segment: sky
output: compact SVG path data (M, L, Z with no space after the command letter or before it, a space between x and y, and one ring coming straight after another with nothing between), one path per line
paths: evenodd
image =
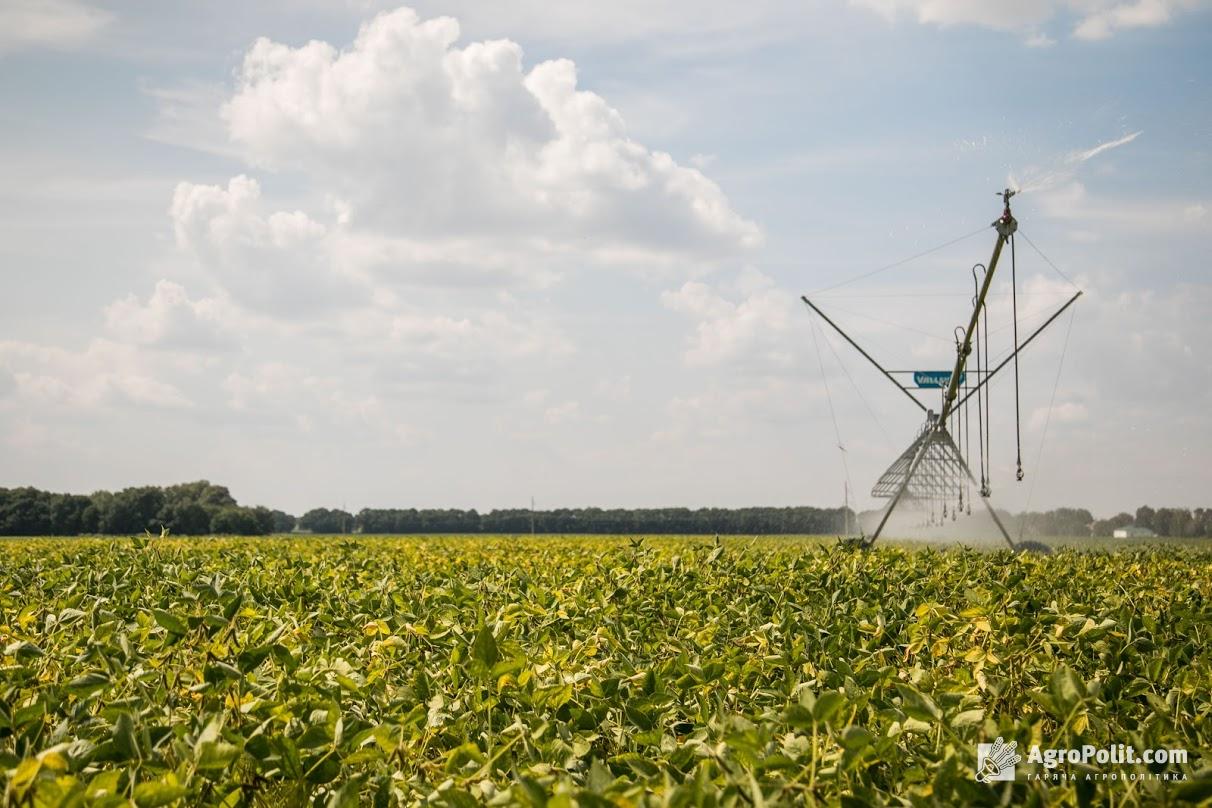
M995 504L1012 510L1080 506L1104 516L1141 506L1212 506L1212 283L1205 264L1212 227L1212 9L1201 0L876 0L728 3L347 2L177 3L0 0L0 485L80 492L205 478L229 486L238 500L300 512L312 507L574 507L817 505L877 506L868 489L921 427L921 413L798 300L805 293L888 368L942 371L954 362L954 328L969 316L973 264L989 261L1000 189L1011 185L1021 232L1013 263L998 266L990 307L990 357L1009 354L1015 304L1022 338L1079 288L1083 297L1021 354L1016 439L1014 376L1005 370L991 386L990 470ZM1025 480L1013 475L1020 444Z

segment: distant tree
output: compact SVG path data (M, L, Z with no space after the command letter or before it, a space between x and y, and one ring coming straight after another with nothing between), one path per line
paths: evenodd
M151 486L129 487L105 499L106 508L100 510L98 516L98 532L110 534L139 534L145 531L158 532L163 524L156 517L164 505L165 497L163 489Z
M1107 537L1112 536L1115 530L1132 525L1134 521L1134 517L1130 514L1122 512L1115 516L1104 520L1099 520L1095 522L1091 532L1093 536Z
M256 535L267 535L274 532L274 519L273 512L269 509L263 506L254 506L251 510L256 521Z
M174 535L197 535L209 532L214 514L220 509L208 508L196 501L178 501L166 503L157 514L157 520Z
M299 526L314 533L329 534L339 534L351 531L355 525L355 519L351 514L339 509L316 508L305 513L299 520Z
M48 493L31 487L24 487L13 489L0 489L4 494L0 501L0 531L6 535L44 535L50 533L52 528L51 497Z
M272 533L288 533L294 530L296 525L297 518L281 510L271 510L272 524Z
M260 535L267 531L262 530L263 524L254 509L236 506L226 506L217 510L212 518L210 528L212 533L236 535Z
M1201 537L1212 537L1212 508L1197 508L1193 513L1193 518L1196 524L1194 534Z
M78 535L82 533L91 533L96 531L96 521L89 511L91 500L86 496L70 494L52 494L50 502L51 532L54 535Z
M193 482L183 483L170 486L165 489L166 500L176 502L189 502L196 503L212 511L220 508L234 506L238 504L227 487L213 484L206 480L199 480Z
M1173 508L1160 508L1155 513L1153 519L1153 529L1158 535L1170 537L1187 537L1195 535L1196 524L1189 509Z
M1135 526L1146 529L1155 529L1154 524L1155 510L1148 506L1142 506L1137 509L1135 516Z

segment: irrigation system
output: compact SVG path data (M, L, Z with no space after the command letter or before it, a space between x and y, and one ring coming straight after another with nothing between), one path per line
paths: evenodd
M1014 540L991 503L992 483L990 452L991 400L988 383L1005 368L1012 365L1015 383L1014 412L1018 482L1024 479L1019 384L1019 354L1083 295L1080 288L1024 339L1019 339L1017 262L1015 256L1015 237L1019 227L1009 204L1016 192L1008 188L999 192L1003 205L1002 215L991 224L997 236L989 262L972 266L973 289L972 310L965 325L957 326L954 333L956 352L953 369L946 371L888 370L807 296L801 297L804 303L925 414L925 420L909 445L874 483L871 496L888 500L873 534L854 537L851 541L869 548L880 538L897 506L912 505L942 519L972 514L972 499L979 498L1011 550L1049 552L1047 545L1034 541ZM1006 246L1010 252L1013 329L1013 351L992 367L989 354L987 298ZM916 390L940 390L938 412L919 401ZM969 462L974 454L979 468L974 472ZM972 435L972 422L976 423L976 435Z

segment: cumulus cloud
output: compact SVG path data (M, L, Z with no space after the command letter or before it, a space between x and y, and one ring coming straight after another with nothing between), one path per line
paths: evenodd
M73 346L0 343L0 404L37 414L38 424L68 424L88 413L111 418L121 407L177 409L193 422L254 423L267 429L410 443L425 436L424 424L451 407L514 400L511 384L526 389L562 370L577 348L546 295L572 272L656 272L679 281L735 260L762 241L761 230L735 210L721 188L699 169L636 141L607 99L580 86L575 65L566 59L525 65L520 45L507 40L459 42L459 23L400 9L368 21L346 48L315 41L296 48L261 38L244 55L233 86L218 96L212 83L152 92L171 112L149 136L193 145L245 162L246 170L223 182L181 181L166 206L176 252L154 286L116 299L103 309L104 334ZM597 417L567 395L534 403L536 422L569 424ZM627 398L629 378L610 384L609 395ZM738 283L721 290L728 295L761 294ZM743 323L723 342L751 340ZM205 122L212 109L224 141Z
M677 290L663 292L661 300L666 307L695 320L694 334L685 353L687 364L708 365L736 362L751 365L786 367L793 363L796 354L790 348L789 331L805 321L795 322L796 298L785 290L778 288L770 278L751 268L745 270L734 283L715 288L699 281L689 281Z
M7 0L0 7L0 54L5 51L41 47L68 49L77 47L91 40L112 21L113 15L109 12L75 0Z
M105 310L106 329L121 342L191 350L220 348L232 344L236 315L226 299L204 298L196 301L190 299L184 287L171 281L161 279L145 303L132 294L113 302Z
M1150 235L1206 234L1212 230L1212 223L1201 212L1204 204L1186 199L1161 198L1157 199L1115 199L1092 193L1084 183L1074 180L1057 186L1044 189L1038 197L1041 210L1047 215L1058 220L1090 225L1101 224L1104 231Z
M996 0L851 0L852 4L870 8L891 21L904 13L922 23L942 26L959 25L976 25L999 30L1033 33L1026 41L1029 46L1049 45L1051 39L1034 29L1059 17L1073 15L1077 20L1072 32L1074 38L1089 40L1106 39L1119 30L1158 26L1169 22L1175 13L1193 9L1203 4L1202 0L1059 0L1022 0L1016 3L1007 3Z
M197 259L221 289L250 308L281 314L306 312L370 301L372 290L364 275L339 254L340 236L302 211L269 211L261 198L260 184L242 174L230 180L226 187L181 182L176 188L170 208L177 246Z
M906 12L919 22L941 25L973 24L1003 30L1018 30L1031 27L1045 21L1055 13L1057 3L1053 0L1026 0L1013 4L988 0L850 0L853 4L867 7L891 20Z
M297 49L261 38L245 55L234 94L223 108L231 139L255 165L275 170L301 171L351 203L354 222L401 237L509 234L520 230L559 244L584 241L597 246L628 246L701 255L753 245L761 240L759 228L736 213L719 187L700 172L628 138L622 117L598 94L578 89L575 64L565 59L543 62L526 71L520 45L504 39L457 46L460 25L452 18L420 19L412 9L402 8L364 24L349 50L314 41Z
M38 408L87 410L118 404L163 408L182 408L191 406L190 400L176 385L168 381L131 346L105 339L94 339L83 352L16 341L0 341L0 361L12 369L17 395L27 403Z
M1154 27L1168 23L1176 12L1192 9L1201 4L1198 0L1135 0L1131 2L1095 3L1074 29L1074 36L1080 39L1091 40L1107 39L1120 30L1144 27Z

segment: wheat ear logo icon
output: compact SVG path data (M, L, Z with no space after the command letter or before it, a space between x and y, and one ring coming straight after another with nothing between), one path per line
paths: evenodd
M1015 766L1023 759L1016 752L1017 742L1011 741L1008 745L1000 735L993 744L978 744L978 755L976 780L985 783L993 781L1011 781L1015 779Z

